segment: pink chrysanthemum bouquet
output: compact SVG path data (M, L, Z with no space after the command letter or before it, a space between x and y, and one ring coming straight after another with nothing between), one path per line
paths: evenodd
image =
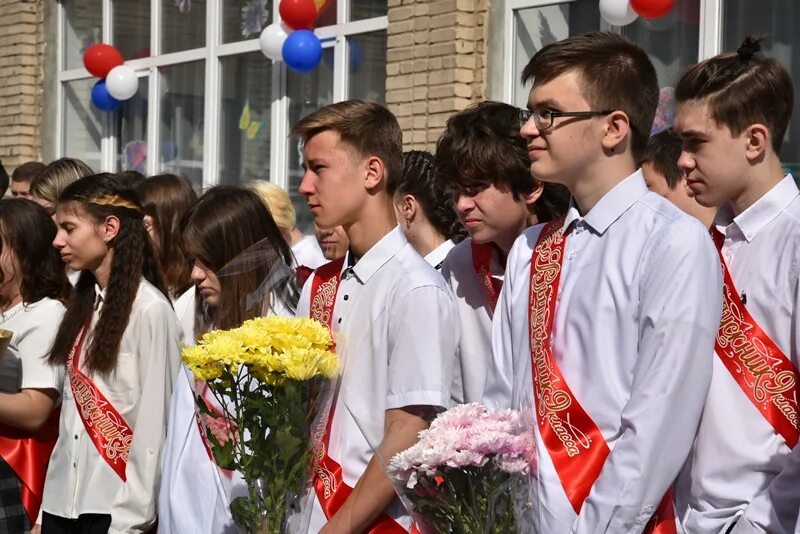
M521 510L530 500L528 481L535 472L535 447L533 431L530 420L517 411L491 411L478 403L457 406L439 415L427 430L421 431L419 443L393 457L388 466L389 476L402 486L404 496L414 508L415 518L424 529L439 533L468 534L531 532L529 524L523 528L518 522Z

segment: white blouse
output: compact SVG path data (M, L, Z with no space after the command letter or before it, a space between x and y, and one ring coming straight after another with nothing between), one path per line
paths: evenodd
M166 297L147 281L142 280L122 340L116 368L110 375L90 374L90 379L126 421L134 433L126 468L127 483L123 481L100 455L85 429L68 380L64 383L59 435L47 473L42 507L44 511L57 516L74 519L84 513L111 514L110 534L147 532L156 520L156 499L160 476L159 460L166 432L166 421L173 382L179 368L180 331L171 305ZM103 305L104 291L96 286L97 308L92 317L90 328L94 328ZM92 338L89 334L79 357L81 362Z
M10 330L13 334L8 347L0 360L0 392L15 393L22 389L55 389L61 391L64 376L62 369L48 365L47 360L51 350L53 341L60 325L65 309L61 302L48 298L44 298L34 303L20 303L0 315L0 328Z
M210 457L199 431L195 403L195 379L191 372L182 365L174 384L170 406L167 434L162 460L162 478L158 501L159 534L201 533L206 534L237 534L237 529L230 512L230 502L238 496L247 496L247 486L240 473L220 469ZM276 301L274 314L283 316L293 315L280 301ZM184 338L194 343L195 335L193 330L184 331ZM185 325L195 323L184 318L180 321ZM176 303L176 313L180 312Z
M298 266L304 266L314 270L327 262L317 241L315 236L306 236L291 248L292 252Z

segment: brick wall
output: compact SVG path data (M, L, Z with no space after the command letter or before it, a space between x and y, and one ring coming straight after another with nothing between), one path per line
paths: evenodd
M405 149L425 149L432 150L449 116L474 102L484 99L485 61L489 0L388 0L389 12L386 94L387 105L396 115L403 131Z
M0 159L9 172L21 163L40 158L41 146L42 99L44 42L43 31L43 0L0 0Z

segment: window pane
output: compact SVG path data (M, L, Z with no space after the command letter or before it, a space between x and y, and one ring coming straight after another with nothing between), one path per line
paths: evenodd
M159 171L172 173L183 176L190 181L195 188L201 189L202 183L204 112L204 61L194 62L161 68L161 83L166 84L161 103L160 130L161 128Z
M325 4L320 14L315 23L315 27L322 27L337 24L337 0L328 0Z
M147 174L147 123L148 101L148 77L139 77L139 90L133 97L125 102L116 117L116 134L118 142L117 167L119 171L128 170L135 170L144 174Z
M147 57L151 56L150 45L150 3L142 0L113 0L113 22L112 29L113 43L119 50L126 60Z
M660 87L674 86L685 69L698 62L700 0L678 0L672 10L664 17L654 20L639 18L633 23L622 28L622 34L641 46L648 54L656 69Z
M789 71L794 81L800 79L800 35L797 31L797 22L800 18L800 4L795 0L764 0L757 2L750 0L725 0L724 7L723 46L724 50L736 50L747 35L766 33L768 37L762 44L766 55L778 59ZM794 112L785 136L781 152L781 158L785 165L789 167L796 176L800 174L800 113ZM800 85L795 81L795 102L800 101Z
M64 155L81 159L97 172L101 169L101 140L103 133L103 124L105 112L99 110L91 104L91 90L97 79L92 78L63 83L64 95L64 122L63 127Z
M204 47L206 38L206 0L162 0L162 20L161 24L162 34L162 53L168 53Z
M223 27L222 32L223 43L258 38L263 28L273 21L272 10L273 2L269 0L226 0L222 6Z
M289 70L287 83L289 102L289 110L288 114L290 129L303 118L320 108L332 102L333 92L333 62L322 61L316 69L307 74L299 74ZM297 213L297 226L302 232L307 234L313 231L313 219L307 208L305 198L300 195L298 190L302 176L302 151L300 142L294 138L289 139L289 192Z
M62 3L65 18L64 49L64 64L67 69L83 68L83 54L89 46L102 41L102 0L92 0L77 2L66 2Z
M351 20L358 20L388 15L387 1L376 0L351 0Z
M349 94L351 98L356 98L385 103L387 35L385 31L378 31L369 33L356 35L348 38L350 61Z
M270 180L270 166L271 84L272 62L258 52L236 56L229 56L222 59L221 79L222 93L219 183L242 184L255 179Z
M598 1L592 0L579 0L568 4L555 5L522 9L514 11L514 25L515 29L512 78L513 88L513 104L519 107L525 107L529 95L530 85L523 86L519 79L524 68L536 52L546 45L571 36L599 30L600 18Z

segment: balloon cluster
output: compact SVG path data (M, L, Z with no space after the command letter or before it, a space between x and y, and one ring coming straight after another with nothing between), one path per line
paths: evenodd
M646 19L656 19L667 15L674 6L676 0L600 0L599 5L601 16L610 24L616 26L624 26L633 22L640 16Z
M322 46L320 41L313 31L314 24L331 0L280 0L279 11L283 23L272 23L264 29L260 37L260 47L265 56L273 60L283 60L290 69L303 73L309 72L317 67L322 57Z
M98 108L107 112L112 112L118 109L124 101L133 97L138 89L138 79L134 69L124 64L124 59L120 52L113 46L105 44L94 44L85 51L83 58L84 65L91 74L100 78L93 87L91 93L92 103Z

